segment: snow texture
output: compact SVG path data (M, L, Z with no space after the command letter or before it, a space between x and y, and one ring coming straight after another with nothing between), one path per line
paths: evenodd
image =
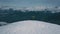
M7 22L0 22L0 26L2 26L8 24Z
M45 22L39 21L29 20L25 20L27 21L23 21L15 22L11 24L4 26L0 27L0 34L60 34L60 25L52 24Z

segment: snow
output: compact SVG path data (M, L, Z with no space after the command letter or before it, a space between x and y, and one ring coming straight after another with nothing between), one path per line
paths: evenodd
M0 22L0 26L6 25L8 23L6 22Z
M25 20L27 21L23 21L15 22L11 24L4 26L0 27L0 34L60 34L60 25L52 24L45 22L32 20Z

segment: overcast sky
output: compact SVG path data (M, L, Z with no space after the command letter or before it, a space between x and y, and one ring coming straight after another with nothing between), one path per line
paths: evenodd
M18 7L16 8L23 7L34 7L40 6L44 7L42 6L47 7L51 7L56 6L60 6L60 0L0 0L0 7L3 6L16 7L14 8Z

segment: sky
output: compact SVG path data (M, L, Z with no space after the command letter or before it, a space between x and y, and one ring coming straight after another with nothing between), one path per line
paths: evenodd
M49 7L60 6L60 0L0 0L0 7L4 8L9 7L17 8L21 8L32 7L43 7L41 8Z
M20 21L9 24L5 26L1 26L0 29L0 34L60 34L60 25L53 24L45 22L32 20L28 20L24 21Z

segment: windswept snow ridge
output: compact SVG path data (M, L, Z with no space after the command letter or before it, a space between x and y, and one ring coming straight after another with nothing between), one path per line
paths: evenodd
M17 22L4 26L0 27L0 34L60 34L60 26L58 25L48 23L40 21L26 20L28 21L21 21Z

